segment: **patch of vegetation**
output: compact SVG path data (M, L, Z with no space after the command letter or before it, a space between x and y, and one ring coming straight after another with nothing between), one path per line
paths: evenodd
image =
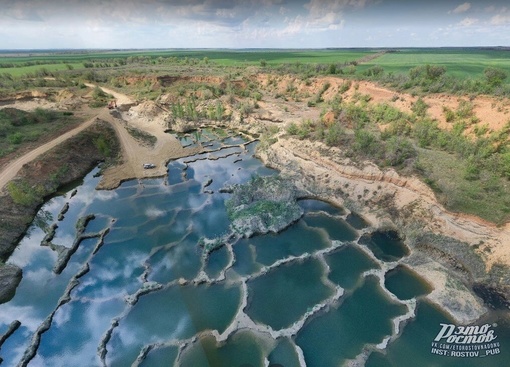
M184 102L178 101L172 104L171 108L173 119L181 119L187 121L192 121L197 122L200 118L205 117L205 113L198 110L196 100L194 96L188 96Z
M96 86L93 91L91 95L92 96L92 100L89 104L90 107L94 108L98 108L107 106L109 102L113 99L113 96L104 92L102 89Z
M153 135L147 132L134 127L130 125L125 125L126 129L133 138L142 144L147 146L153 148L157 142L157 138ZM105 153L105 156L110 156L109 152L109 148L104 143L104 141L98 141L98 147L101 151Z
M36 141L47 135L48 136L66 127L67 125L76 123L78 120L66 113L38 108L31 112L27 112L12 108L0 109L0 157L4 156L17 150L23 146L23 144Z
M13 201L17 204L24 206L29 207L40 204L45 193L44 187L40 185L31 185L25 180L21 180L17 181L12 181L7 184L7 190Z
M510 189L508 183L510 176L510 148L508 143L510 135L510 123L498 132L479 134L475 137L469 137L464 133L471 118L473 106L470 101L460 102L458 110L452 111L453 117L451 130L440 129L437 122L427 117L425 102L418 100L413 107L413 114L406 114L386 104L368 104L362 98L352 102L330 101L331 107L336 117L332 123L306 121L290 124L287 128L287 133L297 138L322 141L328 145L340 147L343 154L357 162L370 160L382 167L394 167L406 174L418 174L436 193L439 199L449 210L473 214L495 223L505 223L510 217ZM378 125L386 126L382 132Z
M248 237L255 233L277 232L283 229L301 217L303 213L302 209L297 203L298 191L292 183L277 176L262 177L257 176L244 185L234 185L232 189L232 196L226 203L227 212L232 224L234 231L244 236Z

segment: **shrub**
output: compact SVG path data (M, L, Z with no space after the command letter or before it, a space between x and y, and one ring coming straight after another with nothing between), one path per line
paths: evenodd
M351 85L351 81L346 81L342 83L339 88L339 93L342 94L346 92L350 89Z
M219 101L216 102L215 111L215 117L217 121L221 121L223 119L224 109L223 104Z
M286 130L287 130L287 133L291 135L297 135L299 131L299 128L296 123L293 122L289 124Z
M423 117L426 115L428 107L429 107L423 100L421 97L417 99L417 100L413 105L411 109L417 116Z
M111 148L109 142L103 136L99 136L98 138L94 140L94 144L101 154L105 157L110 157L111 153Z
M451 122L455 119L455 115L454 111L449 108L450 107L444 106L443 107L443 111L445 118L447 122Z
M497 86L501 85L503 81L507 78L507 74L504 70L497 68L491 67L489 67L484 70L484 74L488 84L492 86Z
M472 181L480 179L480 168L473 157L471 157L468 161L464 170L464 178L467 180Z
M374 134L368 131L361 129L357 129L355 132L354 142L353 145L353 149L358 152L371 156L375 155L379 151L380 147L380 143L379 142Z
M8 136L8 139L11 144L16 144L14 145L20 144L23 140L23 135L19 132L17 132L13 134Z
M417 122L414 126L413 131L413 136L417 139L419 147L425 147L429 146L438 138L440 131L438 127L436 122L429 120L425 119Z
M371 114L372 118L375 122L388 123L398 120L402 117L402 112L396 108L393 107L385 103L381 104L378 104L371 109Z
M407 160L416 156L416 152L413 146L410 141L404 138L397 136L392 136L388 141L386 145L385 154L385 158L386 164L393 166L399 166Z
M458 117L461 118L468 118L472 116L473 116L473 104L470 102L465 100L461 100L458 107L456 112Z
M407 119L401 118L391 122L387 129L381 134L382 136L389 137L393 135L407 136L411 133L412 129L411 124L406 120Z
M384 70L381 66L375 65L366 70L363 74L366 76L371 77L377 77L383 75L384 71Z
M340 144L341 143L344 132L341 126L337 121L336 123L332 124L325 134L325 143L330 146L336 146Z
M44 193L44 189L39 186L31 186L25 181L12 181L8 183L7 188L9 194L15 203L20 205L27 206L31 206L39 203L42 201L42 197Z

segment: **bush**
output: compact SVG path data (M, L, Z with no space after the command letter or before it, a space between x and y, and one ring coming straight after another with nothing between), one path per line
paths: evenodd
M439 129L436 122L425 119L427 120L422 120L415 123L413 131L413 136L417 139L419 147L427 147L431 145L438 137L440 133Z
M386 144L385 154L385 158L386 164L393 166L398 166L402 164L407 160L416 156L416 152L411 142L404 138L397 136L392 136Z
M488 84L492 86L497 86L501 85L503 81L507 78L507 73L503 70L498 68L490 67L489 67L484 70L484 74L486 78Z
M375 65L366 70L363 74L364 75L370 77L375 77L382 76L384 72L384 70L381 66Z
M14 145L20 144L23 140L23 136L21 133L17 132L13 134L8 136L8 139L11 144L16 144Z
M297 135L299 131L299 128L296 123L292 122L292 123L288 125L287 129L286 129L288 134L291 135Z
M358 152L370 156L374 156L379 151L380 147L380 143L374 134L368 131L361 129L357 129L355 132L354 142L353 145L353 149Z
M351 85L351 83L350 81L346 81L342 83L339 88L339 92L338 93L342 94L346 92L350 89Z
M96 147L104 157L110 157L111 153L111 148L109 142L103 136L99 136L98 138L94 140L94 144Z
M451 110L451 109L446 106L443 106L443 111L445 118L447 122L452 122L455 118L455 112Z
M12 181L7 184L7 189L13 201L17 204L29 207L39 203L42 201L42 197L44 193L44 189L41 187L32 187L25 181Z
M383 123L389 123L400 119L403 115L401 111L385 103L381 104L378 104L371 109L371 117L374 122Z
M337 146L341 143L344 132L340 124L338 122L333 124L332 124L325 134L325 143L330 146Z
M464 119L464 118L468 118L473 116L473 104L470 102L465 100L461 100L458 107L456 112L458 117Z
M417 99L417 100L413 105L411 109L416 115L421 117L425 117L427 110L429 106L425 103L421 97Z
M467 180L472 181L480 179L480 168L476 161L475 161L473 157L471 157L468 161L465 168L464 173L464 178Z

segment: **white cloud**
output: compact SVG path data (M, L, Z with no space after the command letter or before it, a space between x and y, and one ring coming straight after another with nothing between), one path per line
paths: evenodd
M458 25L464 27L468 27L472 26L477 23L479 22L479 20L475 18L472 18L468 17L462 20L462 21L458 23Z
M467 2L456 7L453 11L455 14L467 12L471 7L471 3Z
M490 23L497 26L510 24L510 14L497 14L491 18Z
M308 10L307 21L307 26L312 28L329 29L338 29L342 27L344 19L344 12L346 8L351 7L362 8L366 6L368 0L334 0L329 2L325 2L322 0L312 0L304 6Z

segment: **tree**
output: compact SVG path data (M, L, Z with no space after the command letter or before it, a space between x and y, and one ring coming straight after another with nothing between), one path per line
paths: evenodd
M446 71L446 68L443 66L439 66L426 64L426 73L428 78L433 80L437 79L443 75Z
M507 77L507 73L503 70L498 68L490 67L489 67L484 70L484 74L486 78L489 85L494 86L499 86Z

